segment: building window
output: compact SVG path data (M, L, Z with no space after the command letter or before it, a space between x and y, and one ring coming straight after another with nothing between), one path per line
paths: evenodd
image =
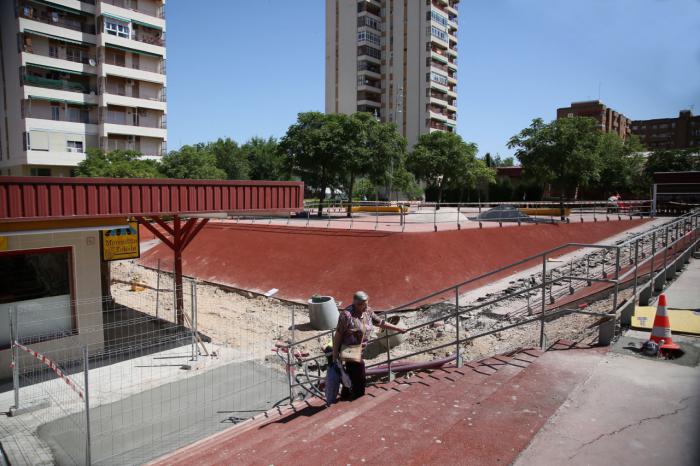
M33 176L51 176L51 169L49 168L31 168L30 171L30 175Z
M381 41L380 36L371 32L367 31L358 31L358 42L366 42L370 43L374 45L380 45Z
M111 35L115 35L119 37L128 38L130 37L130 23L123 22L115 20L111 18L105 18L104 23L104 28L105 32Z
M447 86L448 84L448 78L445 76L440 74L433 71L430 76L432 81L442 85Z
M430 19L445 27L447 27L448 23L448 21L447 17L442 15L436 11L432 9L429 16L429 20Z
M67 141L67 146L66 148L67 152L83 153L83 142L81 141L69 141L71 140Z
M49 56L53 58L58 58L58 47L56 43L52 41L49 45Z
M60 109L58 105L54 104L52 104L51 107L51 119L57 121L60 119Z
M0 314L7 315L11 306L16 307L18 324L22 331L20 336L22 342L29 343L64 337L74 333L74 325L71 290L72 273L70 248L62 248L57 250L44 250L16 251L0 253L0 274L5 277L12 276L13 280L0 280ZM2 325L0 329L0 347L6 348L10 346L10 334L9 325Z
M448 36L446 32L434 26L431 26L430 31L432 36L433 36L443 41L447 42L448 40Z
M381 51L372 47L364 45L359 47L358 48L358 55L366 55L377 59L381 59Z

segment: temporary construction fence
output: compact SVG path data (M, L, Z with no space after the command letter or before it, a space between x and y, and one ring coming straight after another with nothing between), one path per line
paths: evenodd
M291 326L291 315L278 313L268 316L266 328L250 333L253 323L247 309L238 309L238 330L232 329L229 341L214 343L197 331L198 312L217 312L222 300L199 292L194 280L185 280L183 288L185 325L177 325L173 280L171 274L159 273L156 287L147 285L143 270L134 266L133 279L114 283L111 297L77 300L67 302L73 316L72 330L57 332L36 330L65 328L64 322L53 321L44 316L63 314L43 305L17 305L11 309L14 399L13 415L22 417L36 443L49 450L58 464L140 464L268 409L289 397L289 383L284 366L271 350L275 341Z

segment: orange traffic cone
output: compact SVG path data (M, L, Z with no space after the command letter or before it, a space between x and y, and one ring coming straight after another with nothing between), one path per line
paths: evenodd
M671 350L680 349L679 345L673 342L669 319L666 307L666 299L665 294L660 294L657 305L657 309L652 330L651 333L650 340L656 342L662 350Z

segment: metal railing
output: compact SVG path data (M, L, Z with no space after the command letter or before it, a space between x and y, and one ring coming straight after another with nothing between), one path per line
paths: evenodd
M86 94L97 91L93 86L92 86L78 82L66 80L45 78L43 77L26 74L22 76L22 83L26 85L31 85L48 88L62 90L85 93Z
M94 34L96 30L94 24L88 24L75 20L68 19L63 15L53 11L39 11L35 8L28 5L21 5L19 11L19 15L24 18L52 25L63 27L85 33Z
M160 6L156 7L155 12L147 10L143 8L139 8L137 1L127 0L101 0L105 3L118 7L127 9L141 13L159 18L164 18L165 14L164 7Z
M388 375L389 381L393 379L392 365L407 359L448 348L454 348L454 353L445 361L454 361L457 366L462 366L462 346L477 339L531 324L539 324L539 346L544 349L547 345L546 322L571 314L578 314L600 318L602 322L613 322L616 331L621 307L629 305L629 301L619 303L620 286L633 286L632 305L636 304L646 276L647 286L654 287L654 281L659 277L667 278L667 270L674 261L696 248L700 242L700 209L691 213L612 245L569 243L534 255L402 304L381 313L386 318L416 309L416 305L437 300L452 308L438 316L405 328L409 332L432 326L438 322L454 321L455 337L452 341L397 356L392 356L389 333L369 340L368 345L383 341L386 352L386 361L367 364L366 369L384 369ZM320 341L335 333L333 329L302 340L295 341L293 331L291 341L286 344L277 344L277 351L287 358L289 379L290 400L295 398L294 389L301 388L308 394L323 397L316 383L322 380L320 359L326 358L326 354L310 355L299 350L300 345L316 340ZM469 335L463 335L462 316L509 300L536 291L542 298L535 304L538 310L514 322ZM529 285L501 296L465 306L460 305L461 294L475 284L521 266L541 261L541 272L538 279L531 280ZM577 291L571 284L577 282L590 286L594 283L601 283L612 296L611 308L603 312L593 312L582 309L558 306L551 289L562 281L568 280L568 294L572 295ZM594 249L613 256L606 268L604 259L599 274L591 274L587 267L585 275L576 276L570 272L566 273L568 265L563 265L564 272L556 278L552 272L557 269L548 270L548 258L572 249ZM639 272L648 264L649 274ZM677 256L669 261L669 249ZM316 368L316 375L310 374L310 365ZM588 263L590 254L583 259ZM292 315L292 329L295 320Z
M303 213L288 213L286 218L278 216L264 217L250 217L252 223L278 224L320 228L365 229L393 229L404 232L407 227L427 227L436 231L440 229L477 227L482 228L489 224L501 226L505 224L521 225L535 223L560 223L560 203L551 201L523 202L484 202L462 203L441 203L414 201L365 201L327 200L322 203L306 200ZM651 217L651 200L632 200L616 204L606 201L577 201L565 203L565 222L592 222L644 218ZM505 212L492 212L486 217L479 216L494 207L508 207L513 209ZM545 213L529 210L524 211L525 215L519 215L515 209L548 209ZM246 217L236 217L236 221L246 220ZM322 215L318 217L318 210L322 205ZM382 211L386 207L391 208L392 212ZM358 207L361 211L352 211Z

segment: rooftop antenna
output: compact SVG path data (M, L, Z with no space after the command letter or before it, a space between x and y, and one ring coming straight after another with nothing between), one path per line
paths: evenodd
M600 102L601 94L601 88L602 84L599 80L598 87L598 99Z

